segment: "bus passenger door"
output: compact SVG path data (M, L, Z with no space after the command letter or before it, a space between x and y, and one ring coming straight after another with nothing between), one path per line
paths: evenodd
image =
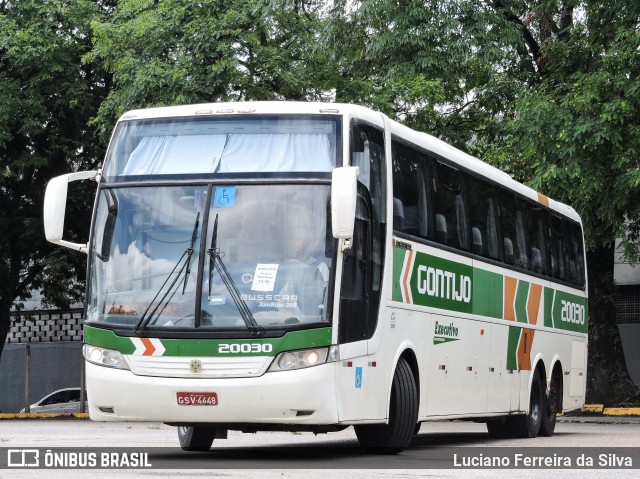
M372 419L379 399L374 392L367 355L367 341L374 333L379 299L371 289L371 262L372 250L370 205L367 199L366 191L359 183L357 209L352 247L344 255L338 325L338 341L340 345L341 362L337 370L339 417L341 421L347 420Z

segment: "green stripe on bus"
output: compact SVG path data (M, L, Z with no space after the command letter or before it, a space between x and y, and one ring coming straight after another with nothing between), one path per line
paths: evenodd
M553 300L555 292L552 288L544 287L544 326L552 328L554 327L553 323L552 314L552 310Z
M408 302L412 304L500 319L504 319L505 280L503 275L420 252L395 247L393 253L393 276L392 301ZM536 318L529 318L530 311L528 307L532 286L531 282L518 279L513 306L517 323L522 325L527 324L536 324L555 329L583 333L588 332L588 298L545 287L539 300L543 317L539 324ZM414 256L413 265L406 265L411 271L405 271L404 262L410 254ZM538 294L531 299L531 314L537 310ZM517 340L514 346L514 362L517 346ZM411 293L406 298L404 292Z
M529 289L530 283L519 279L518 283L516 296L515 303L515 308L516 318L518 322L528 323L527 301L529 293Z
M291 331L278 338L232 339L159 339L166 350L163 356L259 356L270 355L274 356L281 352L302 349L327 346L331 345L332 327L325 327L298 331ZM130 337L118 336L112 331L85 325L84 333L85 343L93 345L117 350L125 354L132 354L135 349ZM268 353L261 352L257 353L218 353L220 344L230 345L235 344L272 344L272 351Z
M403 301L402 294L402 286L401 281L403 264L408 251L404 249L394 248L393 251L393 280L392 297L393 301L401 302Z
M518 370L517 357L517 350L521 333L523 329L519 327L510 326L508 335L507 356L507 370Z
M476 268L473 269L472 298L472 310L473 314L499 319L503 319L504 287L503 275Z

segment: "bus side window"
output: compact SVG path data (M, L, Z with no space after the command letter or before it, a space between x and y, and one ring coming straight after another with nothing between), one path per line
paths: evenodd
M554 215L551 215L550 242L551 273L554 278L559 279L565 279L566 277L565 271L564 240L564 227L562 219Z
M394 141L392 145L393 163L394 219L394 230L429 239L433 237L431 222L431 178L427 156L405 145Z
M530 205L528 213L529 223L529 230L531 269L534 273L543 274L548 274L547 261L546 235L545 233L547 229L546 224L546 215L541 207Z
M497 208L497 191L494 187L472 177L467 178L467 189L469 197L469 211L472 235L472 251L477 254L493 259L499 260L502 256L502 241L500 241L499 228L499 218Z
M572 252L576 266L576 276L574 280L575 283L580 286L584 286L585 282L585 273L584 260L583 241L582 230L578 224L572 226L573 233L571 238Z
M443 163L437 162L438 187L435 193L435 212L437 239L447 245L459 249L470 250L470 230L464 194L463 176L458 170Z
M503 193L501 200L501 227L503 234L503 241L505 253L505 260L508 264L525 269L529 269L529 258L527 244L526 213L524 203L508 193Z

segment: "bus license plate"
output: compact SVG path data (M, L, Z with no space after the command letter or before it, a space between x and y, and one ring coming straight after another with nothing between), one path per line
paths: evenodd
M218 405L218 400L217 393L209 392L177 392L177 401L178 405L191 406L214 406Z

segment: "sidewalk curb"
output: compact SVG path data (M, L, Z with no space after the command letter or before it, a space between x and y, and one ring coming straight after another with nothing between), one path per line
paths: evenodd
M86 413L0 413L0 420L21 419L88 419L90 414Z
M581 410L582 413L586 413L597 414L605 416L640 416L640 407L625 407L627 408L617 407L605 408L603 404L592 404L588 405L584 405Z

